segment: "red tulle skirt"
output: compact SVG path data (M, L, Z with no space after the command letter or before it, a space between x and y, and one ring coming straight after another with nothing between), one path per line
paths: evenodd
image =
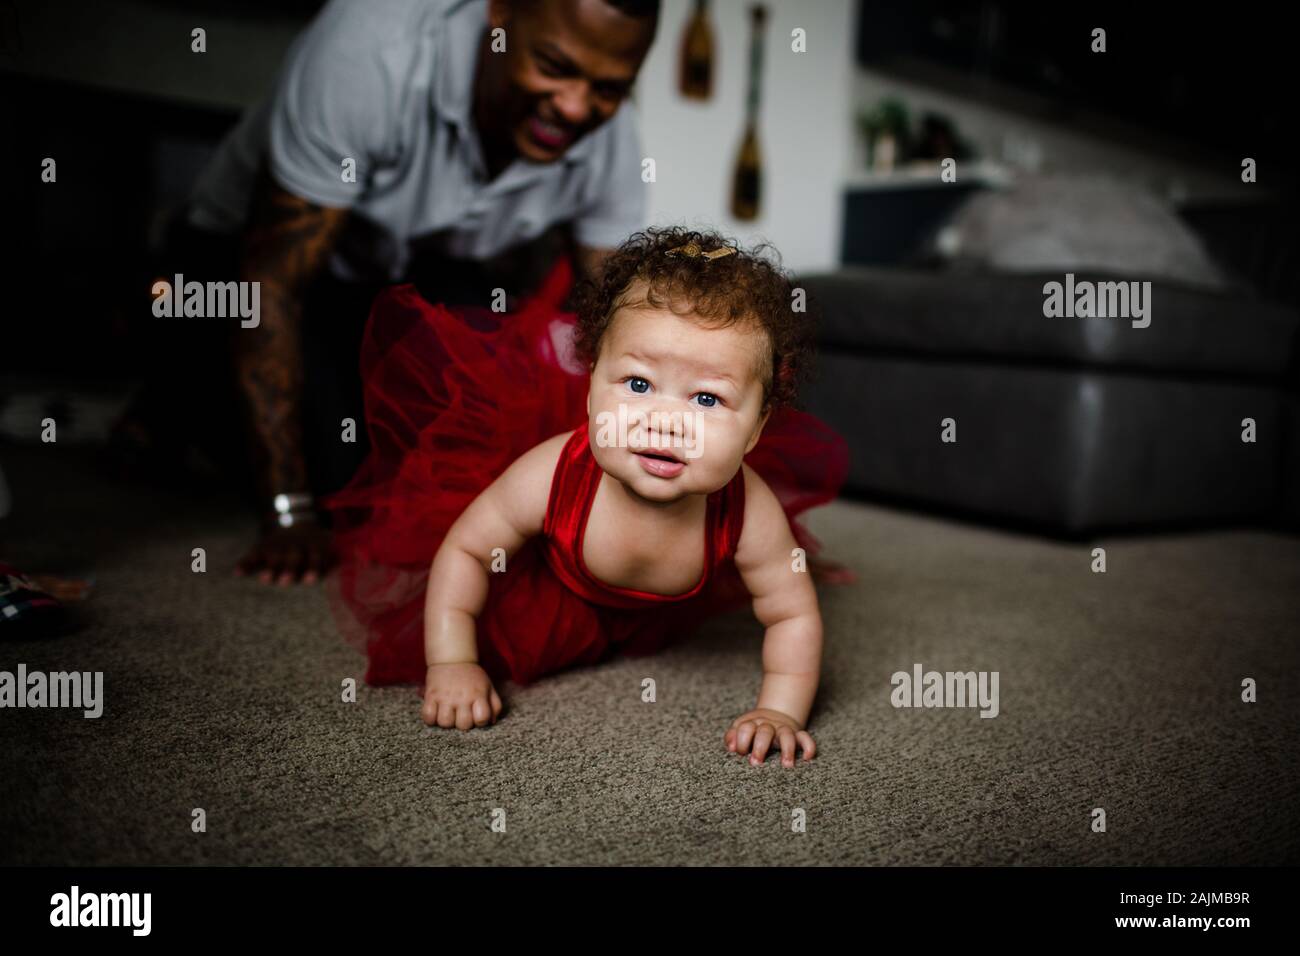
M430 565L447 531L469 504L516 459L542 441L585 422L588 375L572 352L573 314L560 310L573 280L570 261L563 257L538 290L511 313L429 304L412 285L393 286L375 299L360 354L371 454L348 486L325 501L334 521L341 568L331 583L331 606L343 632L368 655L368 684L423 683L426 668L423 641L424 598ZM706 617L744 604L748 597L733 564L700 597L629 611L592 604L566 588L549 568L537 538L509 559L507 573L491 575L489 595L476 629L480 663L494 679L524 684L568 667L596 663L614 653L649 654L697 626ZM745 460L769 484L785 509L797 541L812 557L820 547L795 516L838 495L848 471L848 451L843 438L805 412L774 411L758 444Z

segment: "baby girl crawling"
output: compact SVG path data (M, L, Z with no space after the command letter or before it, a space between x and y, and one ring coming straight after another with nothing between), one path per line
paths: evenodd
M579 288L576 322L541 316L548 330L506 390L535 388L546 409L521 395L514 423L501 411L511 400L494 400L501 430L479 442L509 441L510 431L529 430L585 392L585 404L554 420L577 421L521 454L465 506L443 536L429 571L423 611L424 723L463 730L495 723L503 708L492 677L526 680L576 664L594 663L617 651L649 654L708 616L747 599L765 630L762 652L763 679L755 707L737 717L723 735L727 748L760 764L772 748L787 768L817 752L806 726L819 683L823 635L817 597L803 549L790 524L795 512L835 496L847 464L841 440L814 419L788 409L809 351L807 322L787 278L775 266L712 235L665 228L638 233L609 259L599 282ZM510 364L529 348L494 341L482 359ZM527 364L547 366L539 385ZM766 426L778 432L760 448ZM780 500L761 471L780 485Z

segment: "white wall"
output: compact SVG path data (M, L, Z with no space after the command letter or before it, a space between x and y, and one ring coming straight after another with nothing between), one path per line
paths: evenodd
M683 99L677 91L679 49L683 30L694 5L690 0L664 0L658 37L638 80L637 105L640 112L643 152L656 160L657 182L649 186L649 212L652 224L682 223L716 228L748 245L762 238L775 244L787 269L810 271L835 267L839 260L843 182L852 153L853 113L851 103L854 0L765 0L768 9L759 128L764 177L761 217L745 224L730 217L731 178L743 131L750 40L749 3L742 0L716 0L710 6L716 54L713 99L702 103ZM807 53L791 52L791 31L800 26L807 32Z

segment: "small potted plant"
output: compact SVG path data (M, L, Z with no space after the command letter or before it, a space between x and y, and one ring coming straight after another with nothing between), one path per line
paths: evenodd
M909 119L907 109L900 100L887 98L880 101L872 110L862 113L859 118L859 127L866 140L868 148L868 167L874 171L885 172L891 171L906 158L909 146Z

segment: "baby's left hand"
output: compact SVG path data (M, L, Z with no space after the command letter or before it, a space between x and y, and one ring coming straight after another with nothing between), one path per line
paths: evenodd
M805 761L811 760L816 752L816 746L810 734L793 717L778 711L760 708L747 712L736 719L725 735L724 739L730 751L742 754L750 753L750 764L757 766L765 760L770 746L776 740L780 748L783 767L794 767L797 747L803 747Z

